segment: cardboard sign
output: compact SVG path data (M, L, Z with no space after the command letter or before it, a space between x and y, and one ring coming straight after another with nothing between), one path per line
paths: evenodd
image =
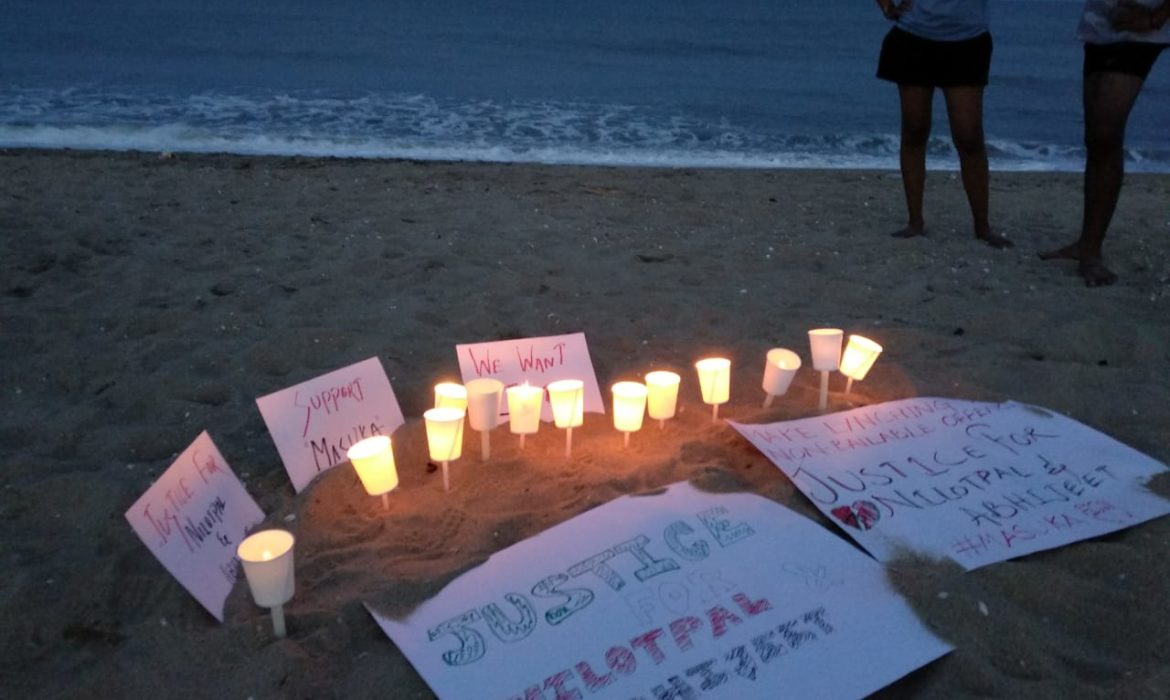
M390 435L404 423L404 418L388 378L379 360L375 357L257 399L258 406L296 491L300 492L320 473L347 461L346 452L350 446L372 435Z
M951 558L968 570L1122 529L1170 513L1170 503L1143 488L1146 481L1166 466L1078 422L1043 409L1012 402L1001 404L917 397L814 418L763 425L731 424L776 464L815 505L879 560L888 561L900 545L933 556Z
M494 555L487 563L461 576L402 621L371 613L441 699L490 698L547 699L714 698L863 697L950 650L924 628L901 598L888 588L881 566L820 527L769 500L750 494L707 494L683 482L654 495L622 497Z
M465 383L475 378L488 377L500 380L506 387L526 383L543 387L554 381L566 379L578 379L584 382L584 411L605 414L605 407L583 333L565 335L456 345L462 379ZM542 420L547 422L553 419L546 391L542 411ZM501 401L501 415L506 415L507 401Z
M264 519L263 513L229 467L207 433L203 432L124 515L137 534L168 571L219 621L223 622L225 601L236 581L239 564L235 549L250 527Z

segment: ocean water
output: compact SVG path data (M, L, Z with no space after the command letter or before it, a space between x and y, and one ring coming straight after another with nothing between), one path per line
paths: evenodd
M809 3L769 0L596 0L586 3L516 0L494 3L465 0L198 0L0 0L0 147L79 148L665 166L897 168L898 124L896 88L873 77L881 40L889 25L869 0L819 0ZM1003 170L1079 170L1082 166L1080 84L1081 46L1074 36L1080 0L991 0L995 54L984 114L993 168ZM1170 172L1170 56L1162 56L1131 117L1128 135L1130 171ZM930 167L956 168L940 94L936 100Z

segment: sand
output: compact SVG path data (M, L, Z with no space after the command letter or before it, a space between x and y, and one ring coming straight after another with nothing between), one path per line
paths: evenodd
M887 352L851 398L868 403L918 396L1027 401L1068 414L1166 463L1170 455L1170 176L1129 176L1106 249L1119 284L1087 290L1069 262L1040 262L1035 253L1071 241L1081 212L1078 174L992 174L993 222L1018 246L999 252L975 242L956 174L932 171L927 188L928 237L904 242L886 236L904 222L897 172L624 169L140 154L0 151L0 330L0 448L3 456L0 495L0 668L7 697L431 697L429 689L364 610L363 600L406 610L496 551L615 497L691 478L764 495L828 525L778 470L729 427L712 424L692 379L692 361L718 351L734 360L732 398L720 415L749 423L814 415L818 376L806 368L788 394L764 411L759 383L765 350L784 345L807 355L806 329L829 324L878 339ZM963 574L955 565L905 559L891 566L891 578L924 620L958 650L880 693L883 697L1162 698L1170 694L1170 520L1161 519L1116 534ZM664 430L643 431L626 451L606 420L594 417L575 435L573 460L563 458L560 434L542 430L523 453L501 434L490 465L456 464L449 495L427 465L421 419L436 381L458 376L454 344L584 331L602 387L662 367L684 374L680 416ZM122 514L186 446L206 428L269 519L298 533L298 595L287 608L290 637L278 642L240 581L220 625L165 571L127 525ZM385 365L408 421L394 437L402 481L389 515L340 467L295 495L253 399L374 355ZM838 383L830 408L846 407Z

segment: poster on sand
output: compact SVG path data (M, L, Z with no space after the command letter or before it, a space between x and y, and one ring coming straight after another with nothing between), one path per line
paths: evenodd
M889 561L902 547L933 557L950 558L968 570L1115 531L1170 513L1170 502L1144 488L1149 478L1166 470L1165 465L1077 421L1045 409L1014 402L992 403L936 398L912 398L794 421L755 425L729 423L769 458L822 512L880 561Z
M584 332L554 336L534 337L457 345L456 349L462 378L465 383L478 378L490 377L501 381L505 387L524 384L543 387L556 380L574 379L583 381L583 410L587 413L605 413L605 404L591 359ZM546 392L542 407L542 421L552 421L552 413ZM507 404L505 400L500 406L506 416Z
M363 439L377 435L390 435L406 421L380 359L374 357L255 399L295 490L301 492L321 473L348 460L346 453L349 448Z
M747 493L706 493L683 481L651 494L621 497L493 555L488 562L463 575L403 619L393 619L370 608L377 622L443 700L482 698L702 698L744 699L786 697L863 697L951 650L931 634L888 586L881 566L830 532L770 500Z
M125 517L138 536L170 573L218 620L223 622L225 601L237 581L239 565L236 549L250 528L264 519L264 514L232 471L207 432L203 432L175 460L171 465L125 513Z

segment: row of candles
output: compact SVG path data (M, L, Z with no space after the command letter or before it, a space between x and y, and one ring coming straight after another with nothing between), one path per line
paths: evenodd
M538 433L544 394L547 389L555 426L566 430L565 455L571 456L573 428L584 424L584 381L573 379L559 380L542 387L526 384L506 387L497 379L479 378L462 385L444 382L435 386L435 407L424 412L430 459L442 464L443 490L449 490L448 464L461 457L465 419L481 436L481 459L490 459L490 432L498 426L501 401L506 399L511 433L518 435L523 450L526 436ZM276 637L286 636L283 607L294 595L293 555L294 535L284 530L272 529L253 533L236 549L256 604L270 609ZM623 434L624 446L628 446L631 433L640 430L647 414L662 426L675 415L681 377L673 371L654 371L647 374L644 382L622 381L612 385L614 427ZM844 333L841 329L820 328L808 331L813 368L821 373L819 409L826 410L829 374L838 370L847 377L846 396L855 381L864 379L883 348L864 336L851 335L843 350ZM399 484L390 436L374 436L354 444L346 454L369 496L381 496L384 509L389 509L389 495ZM712 406L712 420L718 420L718 407L730 400L730 359L705 358L695 363L703 402ZM770 406L774 398L785 394L802 364L799 354L784 348L775 348L767 352L762 387L766 394L764 407Z

